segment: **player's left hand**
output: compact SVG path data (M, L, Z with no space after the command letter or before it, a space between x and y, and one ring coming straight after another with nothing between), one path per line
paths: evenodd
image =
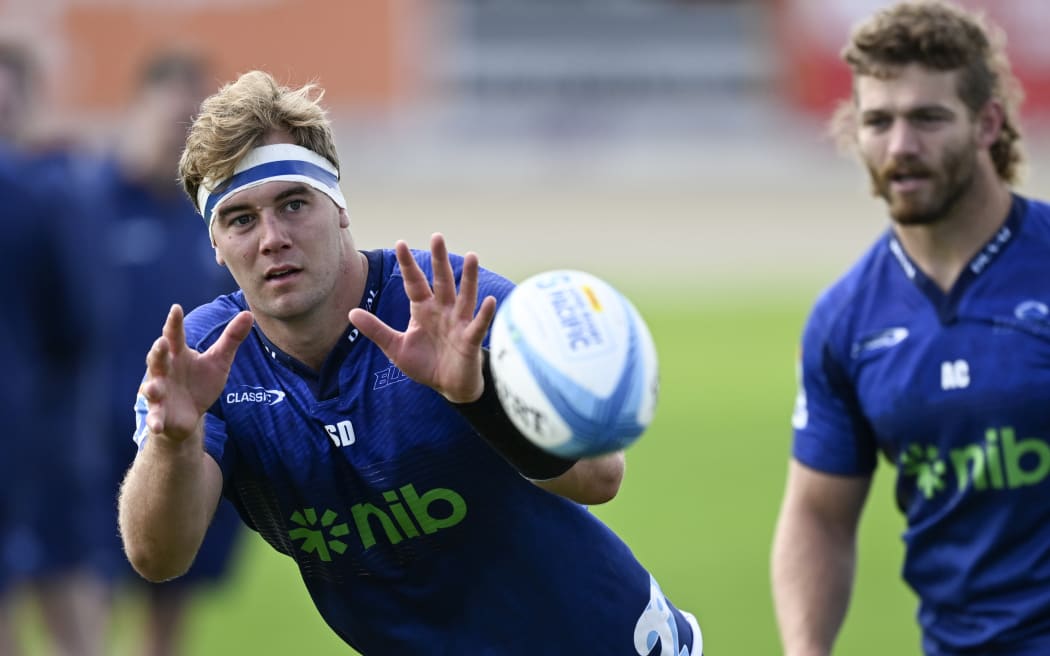
M395 246L396 255L402 272L405 290L410 302L410 320L405 332L397 331L369 312L357 307L349 312L350 322L376 344L405 375L436 390L452 403L465 403L479 399L484 388L481 345L495 314L496 302L494 297L486 297L475 314L477 302L479 262L475 253L466 253L458 293L443 234L435 233L431 239L433 278L432 287L404 241L398 241Z

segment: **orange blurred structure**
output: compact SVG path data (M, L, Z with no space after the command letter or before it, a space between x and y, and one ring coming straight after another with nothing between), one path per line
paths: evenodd
M413 50L421 45L420 15L427 4L418 0L394 0L350 2L327 0L222 0L214 3L150 0L83 3L72 0L38 3L10 0L0 4L0 22L7 32L31 37L44 55L49 77L58 81L52 95L57 110L107 114L121 106L132 95L128 84L141 62L158 49L182 48L200 53L215 63L216 84L252 68L266 69L288 84L315 80L327 89L327 102L332 106L356 106L365 111L382 111L412 95L417 83L413 62L419 57Z

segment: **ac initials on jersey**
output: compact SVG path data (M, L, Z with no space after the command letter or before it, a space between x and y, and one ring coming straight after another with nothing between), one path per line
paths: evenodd
M958 360L943 362L941 366L941 384L942 390L966 389L970 383L969 367L967 361L960 359Z

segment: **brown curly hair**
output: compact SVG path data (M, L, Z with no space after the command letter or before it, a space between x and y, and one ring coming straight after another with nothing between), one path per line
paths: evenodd
M915 63L934 71L961 71L958 81L958 95L974 116L991 99L999 100L1004 110L1003 125L998 139L989 149L999 177L1012 185L1017 182L1023 160L1018 112L1023 93L1005 53L1005 35L986 21L983 15L969 12L941 0L925 0L914 2L903 2L878 12L854 29L850 40L842 52L842 59L850 66L855 81L858 76L891 77L899 66ZM831 131L842 146L854 144L856 124L855 97L841 103L832 118Z
M287 130L296 144L309 149L328 159L338 170L339 163L330 122L320 102L324 92L313 82L296 89L279 85L270 74L260 71L252 71L242 75L235 81L225 85L216 93L204 100L187 136L186 145L179 162L179 177L184 189L196 207L198 190L204 180L222 181L232 176L238 162L270 132Z

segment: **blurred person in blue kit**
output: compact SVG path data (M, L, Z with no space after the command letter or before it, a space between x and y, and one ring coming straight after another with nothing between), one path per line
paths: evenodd
M1038 656L1050 654L1050 228L1050 204L1015 192L1021 158L1017 106L1020 90L1006 58L1000 32L977 15L947 2L904 2L881 10L855 28L842 56L853 73L852 98L843 104L834 125L867 167L874 193L887 203L890 227L816 302L803 333L791 463L771 558L773 590L782 643L788 656L829 655L848 607L856 560L857 529L880 453L896 467L896 503L905 518L903 578L917 596L922 651L927 654L1000 654Z
M131 436L135 430L134 399L143 375L143 356L155 339L155 326L162 323L172 302L196 306L235 289L232 279L224 268L216 266L208 236L200 231L196 211L176 180L176 170L190 120L196 112L208 81L207 62L190 51L158 51L142 68L128 112L123 120L113 149L102 159L75 173L91 225L103 234L110 262L107 271L107 333L104 349L110 363L107 406L113 458L106 490L111 503L104 519L114 558L109 571L125 581L141 582L124 557L118 534L114 502L119 485L136 452ZM144 654L163 656L179 653L183 622L194 592L221 580L229 570L241 524L231 504L221 504L191 570L180 580L145 586L148 614Z
M0 398L0 414L5 421L0 462L0 655L21 654L23 634L13 619L23 600L36 600L53 653L68 656L102 655L108 611L106 588L97 568L103 547L97 525L99 492L104 486L104 434L98 421L88 414L100 405L90 396L94 349L100 327L93 266L85 266L86 227L70 209L69 187L57 184L42 156L28 142L28 119L34 108L39 74L34 53L20 43L0 43L0 195L3 199L3 228L0 232L0 360L4 367L4 383Z

